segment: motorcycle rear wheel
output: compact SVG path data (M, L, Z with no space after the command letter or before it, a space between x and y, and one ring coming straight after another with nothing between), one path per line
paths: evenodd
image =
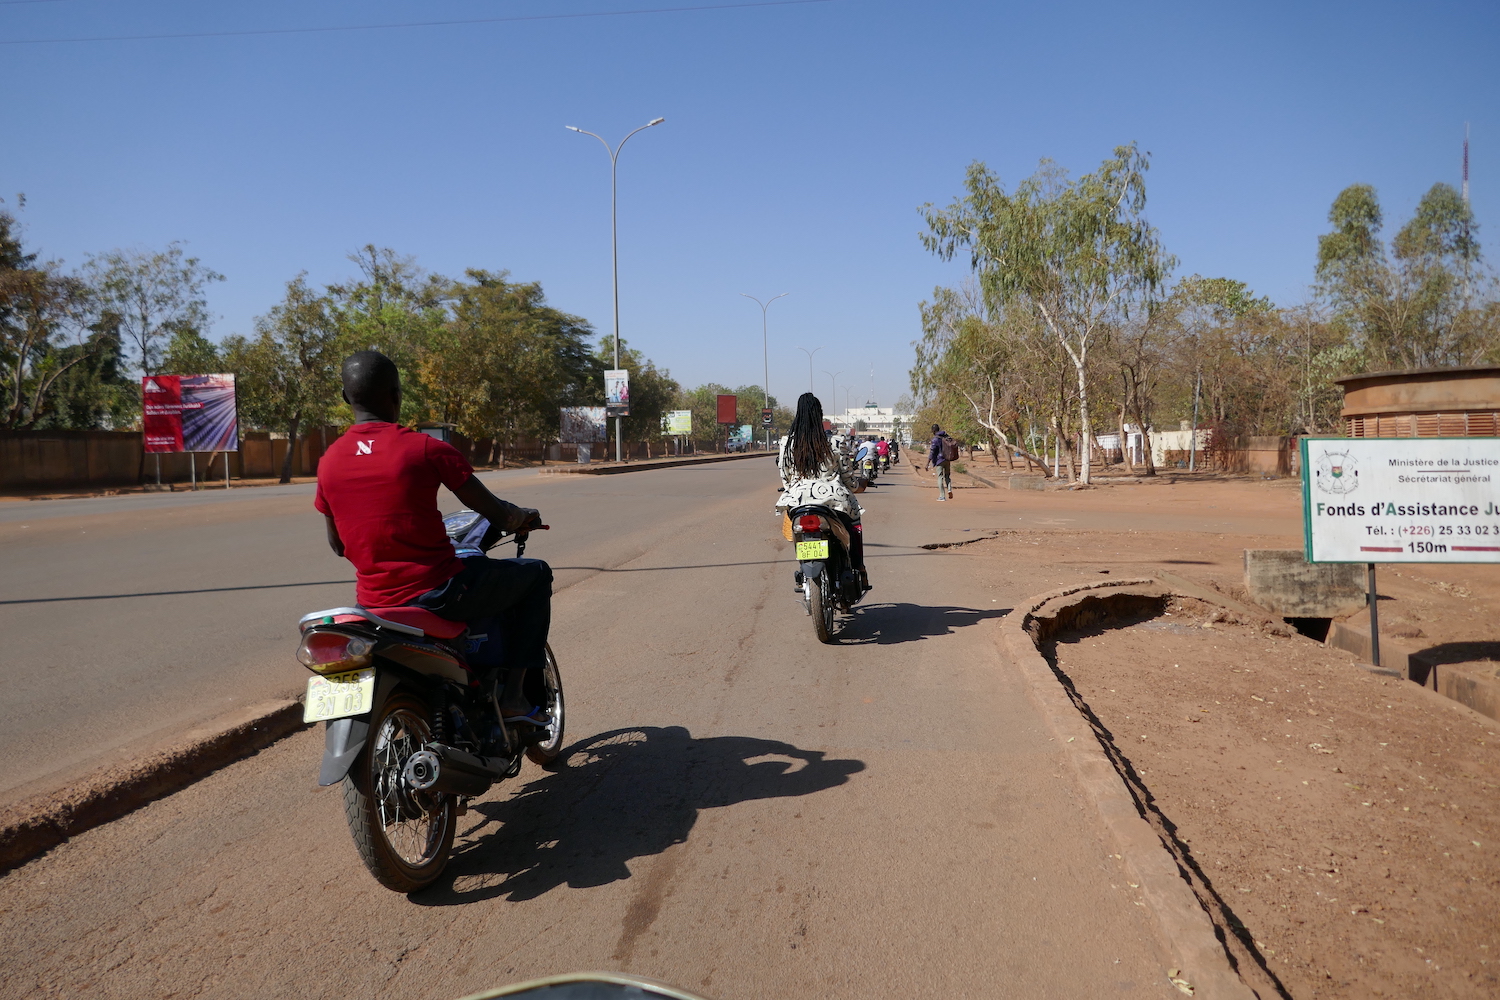
M408 758L432 738L433 716L426 701L398 689L372 715L370 736L343 782L346 819L361 860L380 884L393 891L411 893L426 887L439 877L449 857L456 829L456 811L452 795L409 792L402 777Z
M546 665L542 672L542 680L545 693L545 700L542 706L552 721L547 730L547 740L530 746L526 750L527 757L540 766L547 767L557 760L562 750L565 732L565 706L559 668L549 643L546 648Z
M807 594L809 613L812 618L816 636L821 643L829 644L834 643L834 620L835 612L834 597L830 590L826 569L814 578L806 578L805 583Z

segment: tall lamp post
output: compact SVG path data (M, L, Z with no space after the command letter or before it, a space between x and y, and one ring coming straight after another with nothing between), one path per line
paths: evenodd
M619 153L626 141L638 132L664 122L664 117L659 117L627 134L614 149L600 135L572 126L564 126L569 130L594 137L603 144L611 159L611 215L614 333L614 366L618 371L620 364L617 221L617 162ZM622 461L622 418L617 416L615 420L616 444L615 461Z
M823 374L828 374L830 377L831 397L829 403L830 408L836 407L837 395L837 385L836 381L837 375L842 374L842 371L834 372L823 370Z
M758 298L747 293L739 293L743 296L750 298L762 307L763 319L763 348L764 380L763 384L764 398L763 408L769 409L768 345L766 313L770 304L776 300L790 293L782 293L769 299L762 303ZM766 448L769 450L769 436L770 426L765 426Z
M807 348L798 347L798 349L808 355L809 365L809 392L815 391L813 383L814 375L812 360L813 356L824 348L823 346L808 352Z

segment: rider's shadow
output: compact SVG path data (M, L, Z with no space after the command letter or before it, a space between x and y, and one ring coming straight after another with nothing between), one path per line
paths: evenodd
M857 606L836 634L836 642L851 644L893 644L909 642L952 634L956 630L1010 614L1011 608L976 609L952 606L927 606L898 602L894 603L873 603Z
M440 881L410 898L423 906L464 904L503 895L512 901L531 900L562 884L575 888L599 886L630 877L629 860L660 853L672 845L685 842L701 810L757 799L807 795L841 785L866 766L857 759L826 759L822 752L802 750L786 743L745 737L694 738L683 727L617 729L571 746L556 770L536 778L507 799L475 803L458 825L462 838Z

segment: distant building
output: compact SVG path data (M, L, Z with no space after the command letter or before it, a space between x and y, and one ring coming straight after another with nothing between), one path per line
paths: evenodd
M882 436L910 445L914 415L897 413L894 408L881 408L873 401L861 407L847 409L843 414L832 414L828 418L835 430L841 433L852 433L861 435Z

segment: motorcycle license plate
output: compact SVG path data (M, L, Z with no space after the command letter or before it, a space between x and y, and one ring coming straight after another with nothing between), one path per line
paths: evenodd
M375 669L366 669L338 674L313 676L308 682L304 710L304 722L326 721L370 712L372 706L375 683Z
M796 556L799 561L826 560L829 555L829 544L826 540L816 540L804 541L796 543Z

